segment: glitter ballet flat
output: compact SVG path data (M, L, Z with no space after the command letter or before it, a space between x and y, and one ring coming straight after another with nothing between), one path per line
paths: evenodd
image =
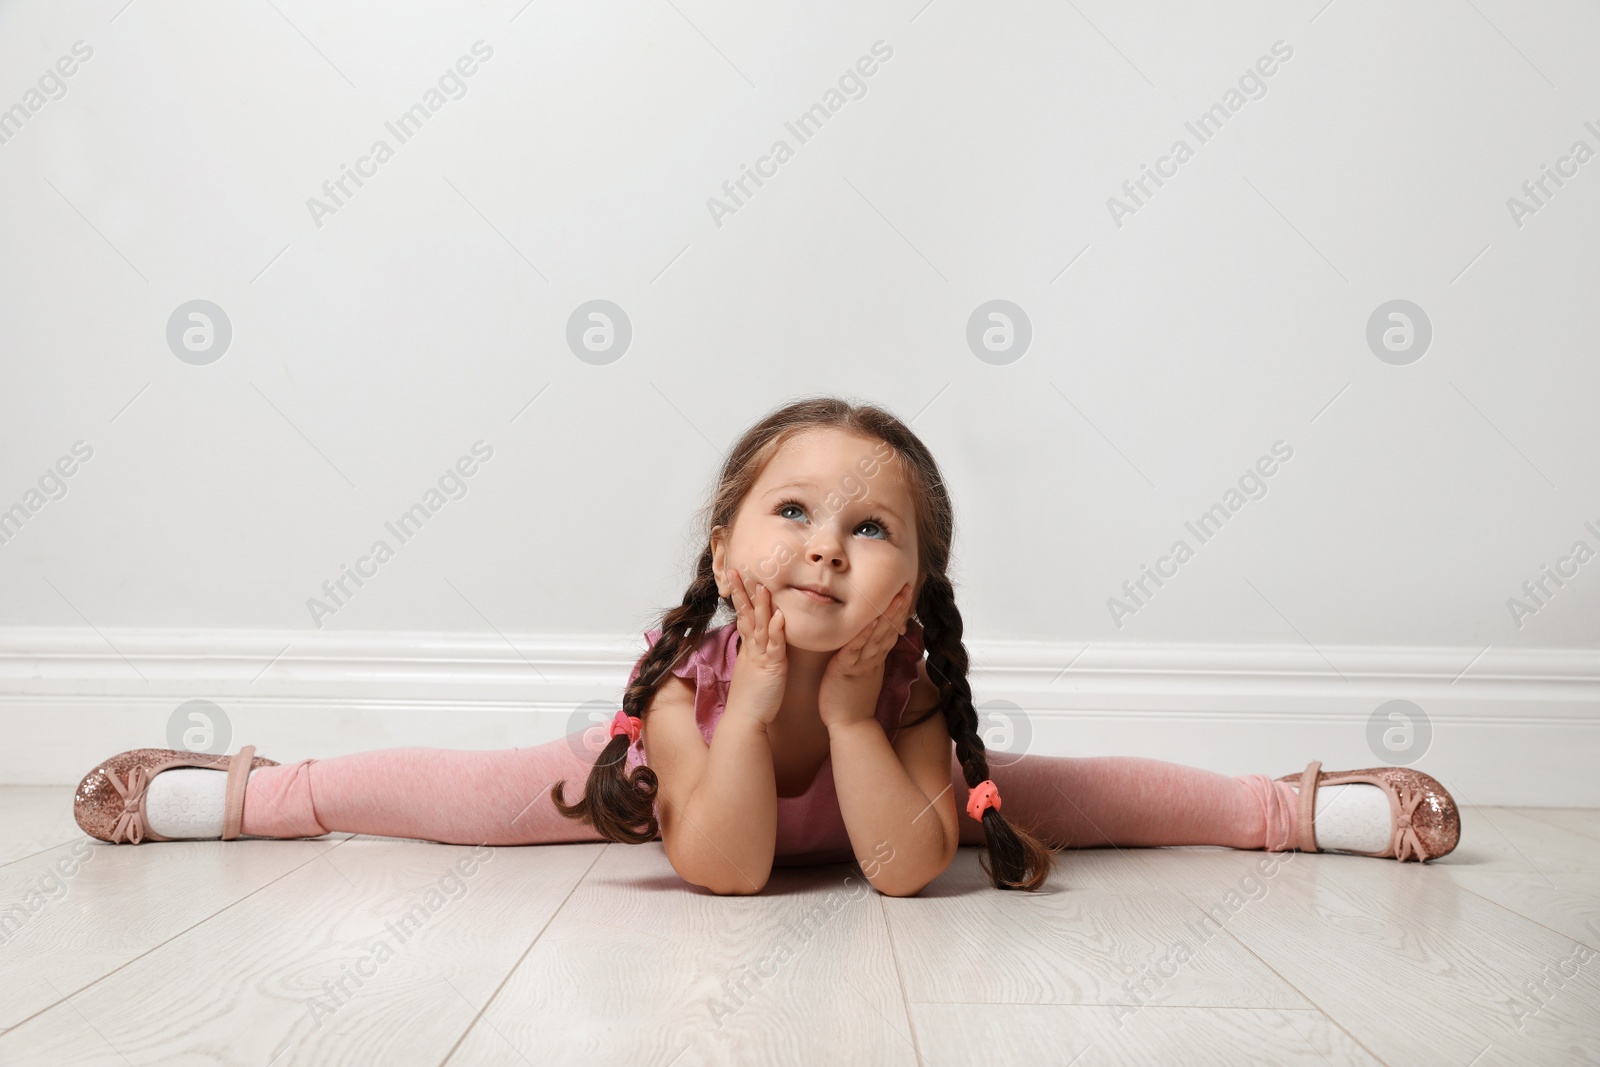
M138 844L146 840L160 841L175 840L150 831L145 810L146 793L153 777L166 770L182 766L227 771L222 840L233 840L240 836L245 790L251 769L280 765L275 761L254 755L254 745L246 745L235 756L220 756L166 749L148 748L125 751L99 764L82 779L74 796L74 815L79 826L89 835L105 842Z
M1303 852L1318 852L1314 823L1316 790L1320 787L1362 783L1378 786L1390 798L1391 834L1390 844L1381 852L1348 851L1348 854L1422 862L1444 856L1455 848L1460 838L1460 816L1455 802L1447 790L1431 775L1406 767L1391 766L1336 772L1320 772L1320 761L1311 761L1302 773L1282 776L1276 780L1298 785L1298 847Z

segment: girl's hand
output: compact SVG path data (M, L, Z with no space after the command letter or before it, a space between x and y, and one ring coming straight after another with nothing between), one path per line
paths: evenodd
M885 658L905 630L911 604L911 584L907 583L881 614L876 617L850 641L834 653L825 670L819 689L819 712L824 723L829 729L873 719L882 683Z
M736 708L769 725L779 712L786 689L787 671L785 621L781 611L772 604L770 590L757 582L749 591L740 572L734 568L730 573L731 594L737 613L737 628L741 640L730 685L728 709Z

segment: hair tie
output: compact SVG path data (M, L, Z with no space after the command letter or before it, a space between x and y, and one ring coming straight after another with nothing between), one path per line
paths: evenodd
M620 734L624 734L628 736L630 744L637 742L640 736L642 725L641 718L627 715L623 709L618 709L610 725L609 736L614 737Z
M970 790L967 811L972 818L981 822L985 810L991 807L997 810L1001 809L1001 798L998 790L994 782L986 779Z

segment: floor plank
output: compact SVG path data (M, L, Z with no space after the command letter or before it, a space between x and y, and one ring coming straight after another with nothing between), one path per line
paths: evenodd
M1045 893L1003 893L988 886L977 849L962 849L951 869L915 899L878 896L853 865L778 869L761 896L720 898L681 882L659 845L580 844L493 849L465 875L466 847L376 837L100 845L76 833L56 842L71 795L54 787L5 793L11 862L0 864L0 902L34 904L8 929L0 909L0 1063L320 1065L349 1063L662 1064L862 1062L937 1066L1018 1061L1100 1063L1558 1064L1600 1062L1600 865L1585 811L1465 808L1463 847L1426 865L1330 854L1268 853L1212 848L1066 851ZM405 940L390 925L410 913Z
M1133 1018L1119 1021L1103 1007L1064 1005L953 1005L914 1004L913 1017L924 1046L937 1050L925 1060L929 1067L987 1067L991 1064L1069 1064L1074 1067L1164 1064L1233 1067L1243 1064L1270 1064L1279 1067L1378 1067L1379 1062L1321 1013L1309 1010L1227 1009L1187 1007L1153 1007Z
M1462 868L1441 868L1456 884L1600 953L1600 873L1551 872L1530 874L1510 872L1478 871Z
M1558 808L1514 808L1518 814L1562 828L1600 841L1600 809Z
M994 890L978 863L980 849L962 849L951 869L916 898L892 898L884 901L907 977L909 1002L1036 1003L1111 1005L1151 1004L1256 1008L1309 1008L1307 1001L1234 942L1216 936L1201 910L1181 891L1194 857L1208 850L1173 849L1083 850L1057 854L1057 869L1044 889L1035 895Z
M298 868L314 862L348 838L261 842L239 849L231 843L201 841L111 845L83 836L0 868L0 1029L10 1028L200 924Z
M84 837L73 816L72 801L75 787L57 785L39 786L0 785L0 855L0 866Z
M880 898L851 865L775 869L762 895L721 897L685 885L673 871L659 842L608 850L452 1057L451 1064L520 1064L519 1054L538 1064L652 1063L686 1067L703 1064L863 1063L913 1066L917 1061Z
M438 1063L472 1024L477 1010L513 969L605 845L568 845L483 850L418 842L358 838L295 870L0 1037L0 1062L98 1064L240 1063L319 1064L388 1062ZM250 854L307 848L316 842L165 843L115 850L150 862L157 849L208 849L241 866L256 862ZM225 877L220 868L198 879Z
M1540 1006L1526 1000L1523 987L1575 952L1574 941L1460 887L1443 866L1331 854L1300 855L1271 888L1274 908L1242 908L1227 928L1239 941L1380 1059L1388 1063L1575 1064L1600 1062L1600 976L1593 957ZM1233 877L1243 852L1202 858L1217 867L1216 881ZM1197 869L1193 880L1198 892L1208 877Z
M1462 825L1460 842L1453 852L1429 863L1452 867L1469 866L1478 870L1529 872L1549 871L1600 872L1600 847L1590 838L1509 808L1482 809L1463 805L1461 809Z

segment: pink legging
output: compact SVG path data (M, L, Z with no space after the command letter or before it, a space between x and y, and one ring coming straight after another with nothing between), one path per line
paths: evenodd
M568 803L582 796L592 760L580 740L558 739L536 747L483 751L393 748L257 769L247 784L241 832L249 836L295 838L338 832L419 839L452 844L524 845L603 840L589 825L559 815L548 794L552 783L565 778ZM1297 794L1292 786L1258 775L1234 777L1165 761L1128 757L1067 758L1025 755L1003 766L997 753L990 773L1003 798L1005 815L1017 825L1031 826L1052 846L1071 848L1198 845L1282 851L1293 847ZM959 820L962 845L982 845L982 825L962 814ZM952 783L961 808L968 790L958 764L952 759Z

